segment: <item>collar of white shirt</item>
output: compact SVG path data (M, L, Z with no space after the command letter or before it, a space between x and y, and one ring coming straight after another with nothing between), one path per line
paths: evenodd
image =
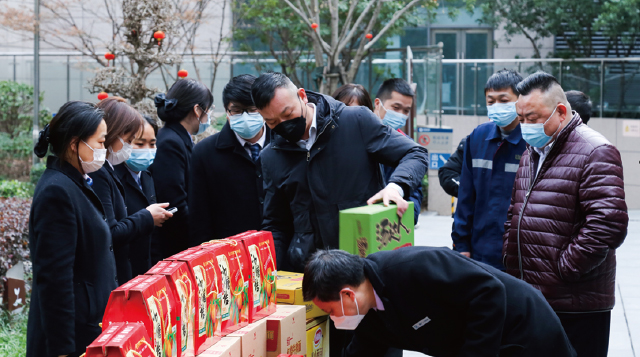
M300 140L296 143L302 148L306 148L308 151L312 147L316 140L317 130L317 122L316 117L317 109L315 104L313 103L308 103L313 109L313 118L311 126L309 130L309 138L306 140Z
M248 141L242 138L234 131L234 133L241 146L243 147L250 157L251 157L251 152L250 148L246 147L245 145ZM262 135L260 138L255 144L259 144L260 148L263 150L266 137L266 129L264 123L263 126L263 130ZM252 145L251 142L250 145Z
M374 309L378 311L384 311L385 309L383 304L380 298L374 288L374 295L376 303L376 307Z

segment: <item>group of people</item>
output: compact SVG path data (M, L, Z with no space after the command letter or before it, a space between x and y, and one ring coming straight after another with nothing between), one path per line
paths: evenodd
M197 80L181 79L154 100L162 128L117 96L97 103L67 102L43 131L33 151L42 158L50 151L46 170L36 187L30 217L30 245L34 273L27 341L27 356L79 356L100 332L99 324L111 290L142 273L156 262L198 244L253 229L273 232L278 269L305 273L303 293L332 316L331 356L399 356L404 348L434 355L570 356L578 350L569 325L585 329L584 314L560 314L610 310L613 305L613 277L615 273L615 249L624 239L627 222L619 152L600 135L581 122L553 77L540 72L524 80L514 71L500 71L490 78L485 91L491 122L478 126L463 145L458 193L459 199L453 230L454 249L404 248L395 252L374 254L365 259L338 251L338 211L378 202L397 204L397 214L414 214L417 223L422 203L421 183L428 166L428 152L403 132L416 96L407 81L396 78L383 81L373 101L363 86L348 83L329 96L298 88L282 73L244 74L231 79L222 92L226 121L221 131L194 145L192 136L206 131L214 108L212 92ZM414 211L406 213L409 200L414 202Z

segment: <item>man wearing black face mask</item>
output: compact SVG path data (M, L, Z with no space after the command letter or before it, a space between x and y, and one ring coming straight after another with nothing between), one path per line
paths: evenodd
M349 107L331 97L297 88L285 75L278 73L264 73L252 84L252 97L258 110L272 131L270 144L261 152L265 189L263 229L273 232L278 268L302 272L309 257L318 249L338 248L338 211L383 201L386 206L391 201L397 203L399 216L404 214L408 207L406 200L414 188L418 186L428 166L428 151L381 122L371 111L364 107ZM397 167L388 184L384 186L379 164Z

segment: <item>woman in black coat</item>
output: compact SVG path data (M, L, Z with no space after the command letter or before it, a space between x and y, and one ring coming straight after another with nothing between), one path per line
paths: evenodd
M125 194L125 201L128 211L133 212L144 209L150 205L156 203L156 196L154 183L150 173L146 170L154 161L156 150L156 137L158 129L156 121L148 116L144 116L146 122L142 131L138 133L133 141L133 148L130 156L124 163L114 167L115 172L123 186ZM131 266L132 276L143 275L152 267L151 263L150 254L151 233L140 237L131 242L129 252L129 259Z
M127 160L131 152L133 138L143 128L144 118L121 97L111 97L101 101L97 106L103 110L105 114L104 119L107 125L108 129L105 141L105 146L108 150L106 163L101 169L90 175L94 182L93 188L103 204L112 236L119 284L124 284L132 278L131 264L129 260L130 244L135 240L142 239L152 233L154 225L160 225L172 215L164 209L169 204L152 204L145 208L136 211L130 210L130 216L125 203L125 193L124 188L114 170L114 166L118 165Z
M154 262L170 256L188 248L189 231L188 226L188 220L189 210L187 200L190 164L193 142L191 136L204 132L210 124L209 112L213 107L213 97L209 89L201 83L192 79L182 79L175 82L166 94L158 94L155 99L158 117L166 124L158 133L156 158L150 170L153 177L159 202L169 202L170 206L178 209L173 218L165 223L163 227L155 230L152 243L152 258Z
M27 356L79 356L86 348L101 332L99 325L111 291L117 287L115 262L110 232L100 200L91 188L91 181L87 174L99 169L104 162L106 153L104 143L107 130L102 111L89 102L69 102L62 106L49 125L42 130L34 151L40 157L45 157L50 143L53 156L48 157L47 168L36 186L29 221L29 242L33 267L33 283L27 333Z

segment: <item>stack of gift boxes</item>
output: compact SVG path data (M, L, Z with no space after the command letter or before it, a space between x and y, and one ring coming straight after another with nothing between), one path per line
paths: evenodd
M215 356L236 357L276 357L293 356L328 357L329 332L326 314L312 303L302 301L302 274L277 272L273 239L270 232L250 231L226 239L213 241L184 251L160 262L143 276L138 276L112 292L102 322L102 334L87 348L86 357L110 356L137 357L211 357Z

